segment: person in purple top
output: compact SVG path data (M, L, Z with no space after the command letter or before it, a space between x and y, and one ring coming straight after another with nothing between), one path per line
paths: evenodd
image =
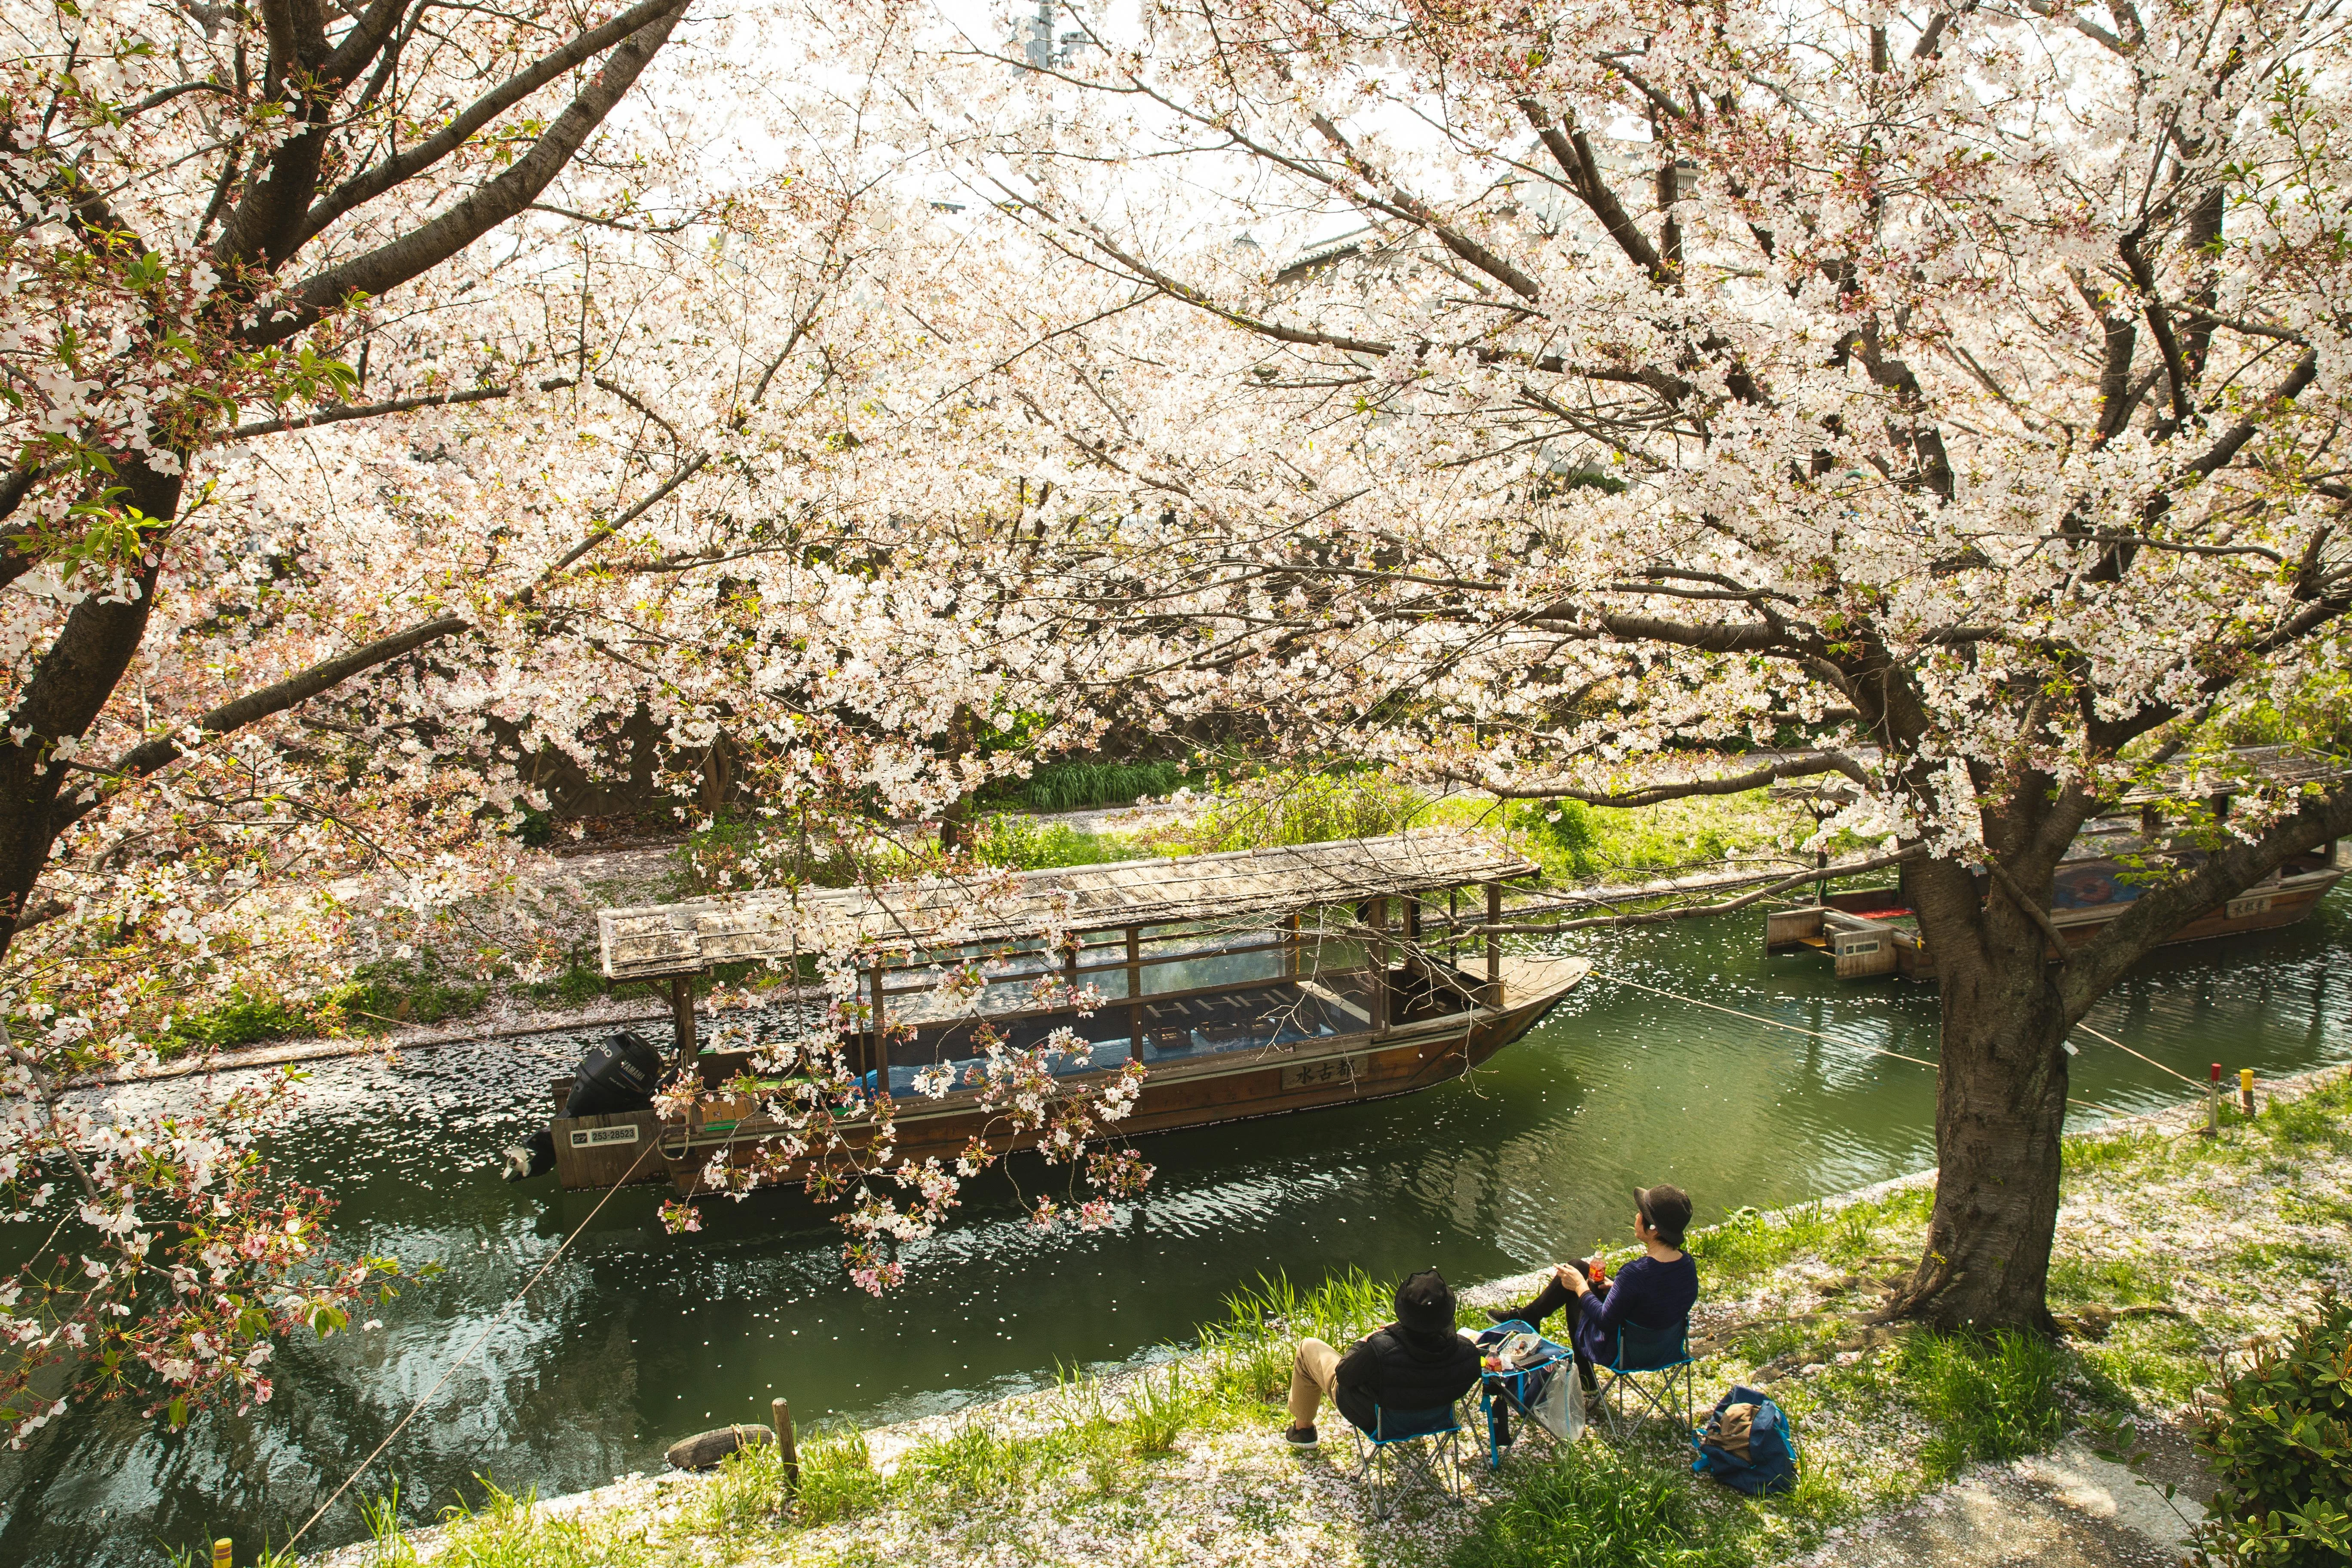
M1496 1323L1516 1320L1539 1329L1544 1318L1565 1307L1569 1312L1569 1342L1588 1388L1595 1385L1594 1363L1613 1361L1618 1327L1628 1322L1648 1329L1671 1329L1685 1321L1699 1294L1696 1265L1681 1247L1693 1206L1679 1187L1662 1184L1636 1191L1635 1235L1643 1246L1643 1254L1622 1266L1613 1280L1592 1281L1590 1259L1555 1266L1553 1276L1533 1300L1519 1307L1488 1309L1488 1317Z

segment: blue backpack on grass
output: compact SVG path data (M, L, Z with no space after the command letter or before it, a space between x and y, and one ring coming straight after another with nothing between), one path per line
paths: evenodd
M1795 1438L1785 1413L1767 1395L1737 1384L1716 1405L1704 1426L1693 1431L1692 1442L1696 1454L1693 1472L1708 1476L1749 1496L1785 1491L1794 1487L1797 1478Z

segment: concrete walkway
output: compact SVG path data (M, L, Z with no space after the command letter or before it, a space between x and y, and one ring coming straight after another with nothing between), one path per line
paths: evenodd
M1982 1466L1902 1512L1865 1527L1848 1528L1802 1562L1809 1568L1906 1568L1931 1563L1942 1568L2177 1568L2185 1560L2189 1522L2200 1519L2212 1484L2181 1429L2165 1426L2146 1436L2150 1452L2141 1475L2095 1456L2077 1438L2051 1453L2004 1466ZM2169 1505L2160 1490L2167 1481L2179 1488Z

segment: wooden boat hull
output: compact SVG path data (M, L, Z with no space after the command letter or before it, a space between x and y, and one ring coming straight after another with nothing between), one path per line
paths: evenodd
M1288 1045L1224 1052L1201 1059L1153 1065L1134 1108L1116 1128L1122 1137L1194 1128L1412 1093L1469 1072L1525 1034L1581 979L1590 966L1580 960L1505 958L1499 1000L1476 1003L1458 1012ZM663 1122L647 1111L615 1117L556 1118L557 1173L566 1189L659 1181L689 1194L704 1190L711 1160L737 1163L779 1129L761 1119L691 1126ZM976 1135L1000 1152L1020 1142L967 1091L938 1101L906 1097L897 1100L896 1159L953 1161Z
M1832 958L1840 979L1891 973L1927 984L1937 978L1933 952L1916 932L1886 921L1858 919L1859 912L1885 907L1891 894L1883 890L1832 894L1825 905L1774 911L1767 917L1767 952L1811 947ZM2332 867L2256 887L2189 921L2164 941L2168 945L2283 928L2305 918L2347 872ZM2053 910L2051 918L2070 948L2085 945L2130 906L2126 901L2103 906Z

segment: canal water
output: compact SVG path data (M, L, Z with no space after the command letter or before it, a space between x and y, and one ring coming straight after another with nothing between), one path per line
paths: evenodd
M355 1500L398 1483L403 1513L419 1522L481 1481L554 1496L657 1467L668 1441L719 1423L764 1420L772 1395L789 1395L797 1418L887 1423L1037 1386L1060 1366L1118 1367L1186 1338L1237 1284L1279 1270L1305 1282L1354 1265L1383 1279L1434 1264L1460 1285L1523 1270L1623 1236L1634 1184L1673 1180L1693 1194L1700 1221L1844 1190L1931 1163L1933 1074L1923 1068L1697 1009L1595 978L1475 1079L1398 1100L1145 1140L1159 1173L1150 1198L1108 1232L1036 1231L1020 1220L1008 1178L984 1177L938 1237L903 1250L907 1284L878 1301L850 1287L837 1265L838 1230L797 1193L706 1202L700 1235L667 1237L650 1189L623 1193L309 1540L305 1551L363 1534ZM381 1311L382 1329L282 1351L274 1403L245 1417L212 1413L168 1436L121 1405L78 1411L0 1462L0 1564L151 1564L217 1533L282 1539L380 1439L590 1210L594 1197L499 1180L496 1153L543 1117L547 1082L579 1043L559 1037L420 1051L391 1069L369 1058L316 1065L300 1121L275 1155L283 1168L339 1195L341 1245L446 1269ZM2164 1063L2200 1077L2210 1060L2274 1077L2352 1058L2352 896L2337 894L2298 928L2175 950L2146 963L2090 1021ZM1933 1058L1934 994L1895 979L1840 984L1814 956L1762 956L1758 917L1579 939L1602 969L1850 1041ZM2111 1047L2084 1038L2073 1094L2107 1111L2147 1110L2178 1100L2184 1087ZM1031 1162L1010 1174L1033 1184L1049 1173Z

